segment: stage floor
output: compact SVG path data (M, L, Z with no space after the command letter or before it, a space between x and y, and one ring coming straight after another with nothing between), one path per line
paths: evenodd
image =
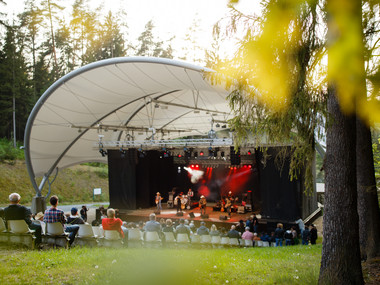
M198 225L202 220L208 224L236 224L241 220L245 221L255 212L247 212L243 214L235 212L231 213L231 218L226 220L221 220L219 216L228 216L227 212L216 211L212 210L216 203L209 203L206 209L206 213L210 216L204 219L201 216L199 207L188 210L187 209L183 210L183 216L177 216L177 208L168 208L167 204L163 203L161 212L156 217L157 222L162 218L167 219L171 219L174 221L182 218L195 221L195 224ZM140 209L132 210L120 210L120 215L123 221L132 222L147 221L150 214L156 212L156 207L149 208ZM194 218L189 217L191 212L194 214ZM260 218L259 214L257 218Z

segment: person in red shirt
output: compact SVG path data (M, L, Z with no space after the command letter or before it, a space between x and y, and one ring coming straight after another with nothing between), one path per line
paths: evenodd
M121 219L119 218L115 218L115 211L113 208L109 208L107 211L107 218L103 218L102 220L102 224L103 230L114 230L118 231L121 237L122 238L126 237L121 227L123 223Z

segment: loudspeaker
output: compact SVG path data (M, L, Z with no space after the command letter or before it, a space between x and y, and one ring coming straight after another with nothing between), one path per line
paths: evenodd
M190 212L189 215L190 218L195 218L195 216L193 212Z
M207 219L209 218L209 215L207 214L205 214L200 216L202 217L200 218Z
M220 215L219 219L222 220L227 220L227 216L223 215Z
M183 212L178 212L177 211L176 216L183 216Z

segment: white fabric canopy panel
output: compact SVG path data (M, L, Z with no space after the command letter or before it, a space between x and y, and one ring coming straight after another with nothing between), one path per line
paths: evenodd
M211 70L175 60L143 57L131 57L109 59L87 65L66 75L53 84L41 97L30 114L25 133L25 151L28 170L35 188L35 176L49 177L55 168L60 169L88 161L107 162L107 158L101 156L96 146L101 134L104 141L120 141L128 139L141 140L151 139L153 132L148 128L154 128L156 132L154 139L169 139L197 135L207 135L211 128L211 120L224 122L230 119L230 109L226 100L228 93L222 86L212 85L205 73Z

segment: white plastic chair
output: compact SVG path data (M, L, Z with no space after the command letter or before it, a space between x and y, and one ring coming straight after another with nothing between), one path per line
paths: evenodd
M8 223L8 228L10 232L18 234L28 233L35 232L30 230L25 220L9 220Z
M188 235L185 233L178 233L177 236L177 243L189 243L190 241Z
M229 244L232 246L239 246L239 243L238 238L230 238L229 240Z
M269 247L270 245L268 241L263 241L263 247Z
M79 238L96 237L93 231L93 229L91 225L89 224L79 224L78 236Z
M229 237L221 237L221 243L220 241L221 245L229 245L230 244Z
M6 231L6 229L4 221L1 217L0 219L0 232Z
M173 232L164 232L165 237L165 241L168 242L176 242L176 240Z
M104 238L107 240L119 240L121 239L120 234L118 231L114 230L104 230Z
M142 239L142 233L138 228L134 228L132 229L128 229L128 240L136 240L141 241Z
M250 247L254 246L253 245L253 241L251 240L244 239L244 242L245 246Z
M255 242L255 246L259 247L263 247L263 242L259 240L256 240Z
M219 245L221 242L221 237L219 236L211 236L211 243L214 245Z
M199 241L203 244L210 244L211 242L211 236L209 235L201 235L201 241Z
M150 231L146 232L145 233L145 241L148 242L155 242L160 241L160 239L158 233L156 231L148 232Z
M196 244L201 242L201 237L199 235L195 234L193 236L192 234L191 241L193 244Z
M103 234L103 230L102 232L99 226L92 226L92 228L93 232L96 237L102 237L104 236Z
M56 222L52 223L46 223L46 234L49 235L57 236L62 235L66 235L65 231L64 233L64 228L62 224L59 222Z

